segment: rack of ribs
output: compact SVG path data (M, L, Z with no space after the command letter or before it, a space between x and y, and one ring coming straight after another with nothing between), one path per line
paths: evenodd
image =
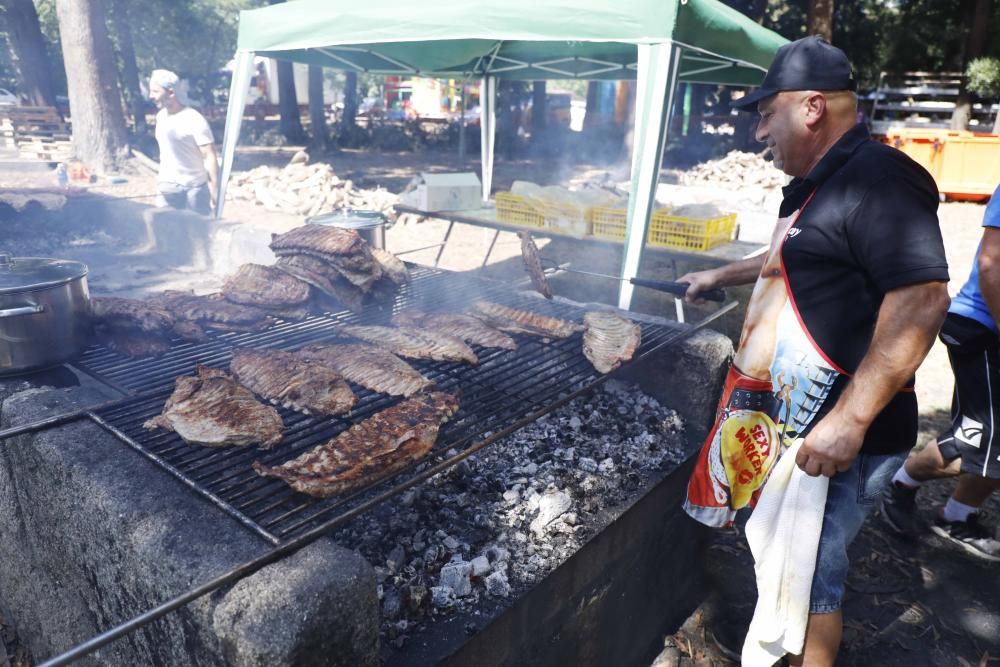
M423 457L432 449L440 429L458 410L459 402L457 396L440 391L412 397L377 413L326 442L281 465L268 466L256 461L252 466L259 475L280 479L297 491L317 497L329 497L375 483Z

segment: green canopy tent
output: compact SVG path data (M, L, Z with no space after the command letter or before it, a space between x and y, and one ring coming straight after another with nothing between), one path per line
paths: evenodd
M667 134L667 121L678 81L738 85L758 85L777 48L787 41L716 0L506 0L502 2L435 0L366 0L297 0L240 13L237 60L233 74L223 146L223 162L215 214L220 215L256 55L363 72L417 76L481 79L482 198L488 199L492 186L496 79L637 79L637 91L631 190L621 275L627 279L637 274ZM619 295L619 308L629 308L633 287L624 280Z

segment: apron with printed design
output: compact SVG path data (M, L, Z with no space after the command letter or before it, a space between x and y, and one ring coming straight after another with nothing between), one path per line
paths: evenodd
M802 209L778 221L764 263L750 299L738 349L725 381L714 424L702 447L689 483L684 508L689 515L706 525L720 527L731 525L737 509L754 506L769 473L784 449L804 432L819 412L841 370L818 348L799 317L781 258L782 245L801 231L795 224Z

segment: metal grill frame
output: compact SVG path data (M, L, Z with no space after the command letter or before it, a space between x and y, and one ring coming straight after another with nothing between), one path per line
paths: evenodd
M582 333L554 340L515 334L518 351L473 346L480 361L476 368L462 362L406 361L437 385L437 390L461 392L460 410L441 430L432 452L395 475L352 493L320 500L297 492L280 480L263 478L250 468L255 459L271 465L289 460L402 399L366 390L351 383L359 400L351 414L333 418L313 417L278 407L285 425L285 440L270 452L244 447L210 448L186 444L175 432L144 430L142 423L161 412L177 376L192 374L200 363L228 370L232 350L241 347L293 350L309 344L336 342L339 324L388 324L393 313L415 308L431 312L463 312L476 298L579 322L589 307L561 300L547 301L531 292L517 292L502 284L451 272L410 265L412 281L401 289L391 309L369 308L359 315L346 311L324 313L300 322L282 322L260 333L211 333L211 341L195 344L179 342L166 353L154 358L131 359L97 345L87 350L74 366L127 395L125 399L87 411L86 415L130 447L150 459L273 546L285 544L324 526L334 525L397 494L472 454L483 446L526 425L602 383L609 376L598 373L582 353ZM725 312L725 308L695 326L658 322L630 314L642 328L642 343L633 358L623 368L639 363L653 352L677 342Z

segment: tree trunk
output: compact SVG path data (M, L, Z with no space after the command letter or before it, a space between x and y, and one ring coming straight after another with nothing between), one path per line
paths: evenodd
M0 7L3 11L12 60L17 71L17 90L32 106L55 106L55 93L50 68L50 64L39 22L38 15L32 0L0 0Z
M105 12L101 0L57 0L56 7L62 43L71 112L73 145L76 156L94 171L101 173L116 171L128 154L127 134L110 38L108 34Z
M834 0L810 0L809 3L807 19L807 33L810 35L820 35L828 42L832 42L833 15L834 13Z
M586 100L586 110L583 125L583 131L586 132L593 130L598 124L598 105L601 81L589 81L587 85Z
M966 70L969 62L983 55L990 26L990 18L992 14L992 0L967 0L965 7L965 23L967 38L963 45L962 62L962 73ZM972 96L966 88L965 78L963 78L955 108L951 118L951 130L964 130L968 127L972 113Z
M323 67L316 65L308 65L308 93L310 120L312 137L312 146L325 152L328 148L329 138L326 122L325 106L323 94Z
M277 72L279 96L280 130L281 134L291 143L304 143L305 135L301 122L294 77L293 63L279 60L277 64Z
M622 143L622 152L625 159L630 161L632 156L633 151L636 113L636 98L637 90L635 81L628 81L626 85L627 87L627 105L625 109L624 122L624 133Z
M140 87L140 79L135 54L130 25L127 14L127 3L123 0L112 0L112 12L115 31L117 35L122 67L122 77L125 94L133 120L133 126L136 134L145 134L147 130L145 111L145 100Z
M353 126L356 122L356 118L358 107L357 72L350 70L345 71L344 104L342 122L345 126Z
M532 143L536 144L543 139L547 124L547 108L546 85L546 81L533 81L532 98L531 133Z

